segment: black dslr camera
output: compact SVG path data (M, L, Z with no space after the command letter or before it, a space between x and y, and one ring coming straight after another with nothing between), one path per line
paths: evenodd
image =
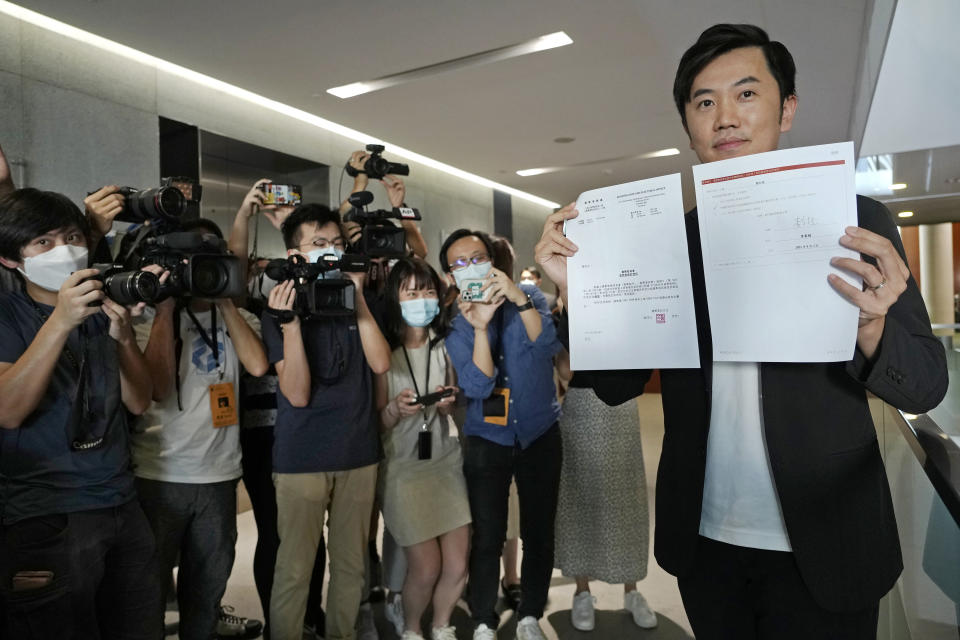
M362 172L366 174L370 180L379 180L389 174L406 176L409 175L409 166L405 164L389 162L385 159L381 155L385 149L384 145L368 144L365 149L371 153L364 165ZM347 162L345 166L346 173L352 177L356 177L361 172L354 168Z
M369 260L363 256L347 254L338 259L331 255L321 256L317 263L309 263L303 255L295 254L286 259L276 259L269 262L265 269L267 276L278 282L289 280L295 281L296 295L293 312L303 318L315 316L333 317L338 316L353 316L356 312L356 289L352 280L348 278L326 278L327 274L332 271L364 273L368 270ZM272 310L274 315L284 321L283 312Z
M239 258L227 253L224 241L213 234L180 231L149 237L144 240L140 266L154 263L171 272L166 281L160 288L158 299L170 297L230 298L242 296L245 292L245 283L242 265Z
M392 224L388 219L413 220L418 221L422 219L418 210L414 208L402 207L386 210L366 211L365 207L373 200L373 195L365 190L351 195L348 199L353 208L343 216L344 222L355 222L361 226L361 236L353 244L354 252L374 258L379 257L392 258L407 255L405 230Z
M103 289L107 297L119 304L126 306L132 305L142 302L152 303L156 300L160 291L159 279L153 272L137 270L127 270L123 265L106 263L107 264L93 264L92 268L97 269L99 274L88 279L103 282ZM91 306L99 306L99 303L91 303Z
M203 187L188 178L174 177L162 178L160 187L140 190L129 186L121 187L118 191L125 199L124 209L117 215L116 220L123 222L141 223L146 222L158 227L174 227L187 210L189 205L199 205Z

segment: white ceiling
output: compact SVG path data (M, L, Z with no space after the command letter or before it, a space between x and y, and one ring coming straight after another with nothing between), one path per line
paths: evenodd
M960 144L960 125L958 121L960 94L960 47L957 40L957 29L960 24L960 3L956 0L909 0L897 4L863 139L863 154L868 155L912 151Z
M296 0L211 2L179 0L23 0L19 4L64 22L291 105L485 177L560 202L569 202L586 189L684 170L688 207L694 203L689 168L695 161L670 96L678 58L704 28L718 22L752 22L765 28L793 52L798 66L799 115L783 146L811 145L848 139L864 26L872 0L590 0L485 0L481 2ZM325 94L327 88L387 75L515 43L562 29L574 39L571 46L438 76L346 100ZM632 155L669 147L681 148L680 156L620 162L525 178L515 175L517 169L571 164ZM575 136L573 144L556 144L554 137Z

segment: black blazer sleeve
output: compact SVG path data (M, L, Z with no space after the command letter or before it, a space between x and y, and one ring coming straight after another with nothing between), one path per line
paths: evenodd
M915 280L911 275L908 279L906 289L888 311L878 352L873 362L869 362L858 348L853 359L847 365L847 372L862 383L866 388L892 406L904 411L919 414L931 410L941 402L947 390L948 380L944 347L932 333L928 314ZM858 214L860 226L889 238L906 264L905 252L891 214L883 204L858 195ZM863 255L863 259L875 265L877 260Z

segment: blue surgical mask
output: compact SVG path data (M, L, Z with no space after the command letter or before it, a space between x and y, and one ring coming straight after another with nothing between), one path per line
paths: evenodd
M462 281L470 279L483 279L487 277L492 267L492 263L489 261L475 264L472 263L461 269L452 272L458 288L462 289Z
M439 300L436 298L418 298L416 299L400 301L401 313L403 318L407 325L414 327L424 327L429 325L439 313Z

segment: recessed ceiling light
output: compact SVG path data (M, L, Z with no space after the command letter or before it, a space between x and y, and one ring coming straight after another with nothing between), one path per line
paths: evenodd
M573 142L576 139L573 137L558 137L553 140L555 143L564 144Z
M912 211L902 211L898 213L898 217L903 218L909 218L914 216L914 212Z
M500 61L571 44L572 40L566 33L560 31L519 43L457 58L366 81L356 82L328 89L327 92L342 99L348 98L435 75Z
M517 175L525 177L533 176L565 170L602 164L608 164L616 162L655 158L678 155L681 152L676 148L668 148L636 155L589 161L562 166L544 167L516 171Z
M893 183L895 184L891 184L890 188L893 190L901 190L906 189L908 185L905 183Z
M519 170L515 173L523 177L527 177L539 175L556 171L561 168L555 167L546 167L544 168L536 168L523 170Z

